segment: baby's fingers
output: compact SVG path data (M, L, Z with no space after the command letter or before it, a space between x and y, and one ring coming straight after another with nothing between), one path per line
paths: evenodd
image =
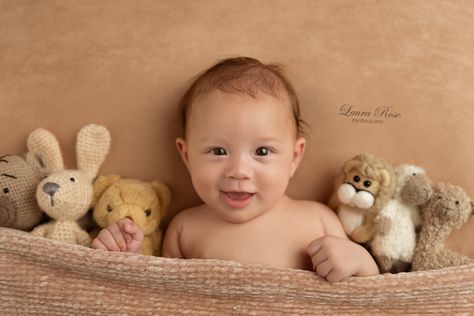
M129 218L125 218L119 221L118 223L124 233L125 238L128 252L140 253L141 246L144 239L144 235L140 228L131 220Z
M112 225L109 227L101 230L99 234L96 239L104 246L105 246L107 250L112 251L126 251L126 245L119 227L116 225Z
M333 268L333 266L330 260L326 260L324 261L315 267L315 272L320 276L324 278L325 278L329 275Z
M91 246L93 247L91 248L98 249L108 251L108 248L103 244L99 238L95 238L92 242Z

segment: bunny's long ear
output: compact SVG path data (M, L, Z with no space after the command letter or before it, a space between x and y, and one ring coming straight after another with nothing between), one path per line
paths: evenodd
M34 163L35 165L43 174L48 175L57 171L65 169L64 168L63 160L58 141L52 133L42 128L39 128L30 133L27 140L27 147L28 149L27 160Z
M79 132L77 136L76 149L78 169L84 172L89 176L91 180L97 175L99 167L105 159L110 147L110 132L104 127L99 125L91 124L83 127Z

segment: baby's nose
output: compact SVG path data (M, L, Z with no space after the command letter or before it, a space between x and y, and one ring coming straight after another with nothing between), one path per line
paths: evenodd
M229 178L240 180L245 179L249 179L251 176L253 171L250 163L246 158L242 157L237 157L239 158L232 159L229 167L225 175Z

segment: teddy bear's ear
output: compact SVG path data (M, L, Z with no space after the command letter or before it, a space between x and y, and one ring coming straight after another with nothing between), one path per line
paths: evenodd
M171 194L169 189L166 185L159 181L156 180L151 182L151 186L155 191L160 200L160 210L162 219L165 215L170 205L171 201Z
M100 198L107 188L108 188L114 183L118 182L121 178L120 176L116 175L109 175L105 176L101 176L96 179L93 184L94 189L93 196L92 206L94 206Z

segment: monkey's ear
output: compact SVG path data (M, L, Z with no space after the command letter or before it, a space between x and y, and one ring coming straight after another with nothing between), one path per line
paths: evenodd
M348 161L344 164L343 171L346 174L357 166L361 164L361 161L358 159L355 158Z
M380 171L382 172L381 173L382 181L381 182L384 187L389 187L392 180L392 175L388 170L384 169Z

